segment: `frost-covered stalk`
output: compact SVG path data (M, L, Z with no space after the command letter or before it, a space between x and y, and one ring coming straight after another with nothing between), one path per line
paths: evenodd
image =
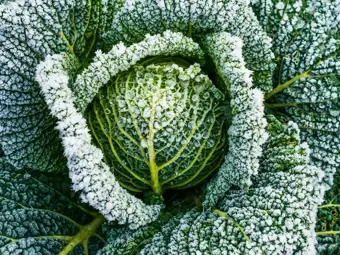
M65 62L69 59L63 54L47 56L45 60L38 65L36 73L36 79L40 85L46 101L49 107L51 114L58 119L57 128L60 132L61 137L68 163L67 163L70 173L70 177L73 183L73 187L75 191L81 191L80 195L83 201L91 205L102 213L108 221L116 220L121 224L129 224L129 228L137 228L150 222L158 217L160 206L147 206L140 200L131 195L119 185L109 168L103 161L103 154L100 150L91 144L91 137L85 120L75 107L72 93L68 85L68 76L67 72L64 68Z
M222 79L229 87L231 99L232 123L228 131L229 150L224 162L214 180L208 184L206 201L204 203L205 206L214 206L220 197L233 185L242 186L248 188L251 184L251 177L257 174L259 166L259 158L262 154L262 146L265 142L268 136L265 130L267 122L264 115L263 94L259 89L252 89L252 72L246 68L242 53L242 49L243 43L241 39L224 32L208 35L204 38L204 44L208 52L212 58Z

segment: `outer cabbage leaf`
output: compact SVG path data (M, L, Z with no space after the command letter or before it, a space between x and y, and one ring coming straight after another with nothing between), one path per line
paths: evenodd
M231 124L228 130L228 152L224 161L214 179L208 185L206 189L206 196L203 207L214 207L218 201L229 189L231 185L236 185L243 188L247 188L252 184L251 177L258 174L259 162L259 158L262 154L262 147L268 136L265 129L267 122L264 115L263 96L262 91L253 87L253 80L251 76L251 71L247 69L242 54L242 41L237 37L232 36L227 33L217 33L208 35L204 39L204 44L209 55L215 64L217 70L227 87L231 97L230 106L232 114Z
M120 9L124 4L127 1L123 0L102 0L101 3L101 9L100 22L98 27L99 29L99 36L107 32L111 27L113 19L115 15Z
M258 0L253 6L263 27L273 39L273 49L278 63L275 78L277 85L274 90L266 94L267 107L274 108L285 114L287 118L297 123L301 131L301 138L309 144L311 151L311 158L314 165L318 166L326 172L324 180L326 189L332 184L333 175L340 165L340 83L339 79L340 67L340 15L340 1L278 1Z
M184 215L184 213L178 213L175 217L170 213L163 213L159 219L147 226L142 227L137 230L132 230L126 227L108 226L103 227L107 229L107 240L109 244L97 253L97 255L126 255L139 254L144 247L152 242L155 235L159 235L158 231L163 233L161 234L170 236L172 230L178 225L180 220Z
M138 241L141 235L134 236L129 234L124 238L120 235L116 235L117 238L111 238L108 245L97 254L123 254L129 246L134 244L144 246L141 250L129 251L133 254L245 254L277 254L298 253L312 254L314 247L314 223L317 204L320 199L320 182L323 173L318 168L308 165L308 149L305 144L300 144L299 131L296 125L290 122L287 127L271 117L268 129L270 136L264 150L259 174L253 178L253 184L248 191L236 189L230 191L220 203L214 212L202 212L195 210L186 213L183 217L175 218L163 226L161 231L153 235L152 241L148 235L143 242Z
M109 46L122 42L130 44L141 41L147 33L152 35L159 34L166 30L180 32L193 38L194 41L199 42L204 34L216 32L227 32L234 36L240 37L244 43L243 52L248 69L254 71L254 85L268 91L272 88L272 71L274 67L272 63L273 55L270 49L271 45L271 39L264 33L253 12L249 6L249 0L235 1L237 0L223 1L219 0L215 1L207 1L199 0L195 1L183 0L162 0L158 1L152 0L134 0L127 1L113 19L111 30L103 35L103 43Z
M63 145L70 177L72 181L74 190L79 191L82 201L89 204L100 211L109 221L115 220L122 224L129 224L130 228L135 228L151 222L158 217L161 205L146 205L139 199L130 194L118 184L114 176L110 171L109 166L103 162L103 154L100 149L91 144L91 139L85 118L77 110L74 104L74 99L71 90L68 85L70 76L69 73L74 65L75 58L68 54L56 54L48 57L38 65L36 79L41 86L42 92L49 107L51 114L58 119L56 128L59 130Z
M94 212L91 212L83 208L77 199L75 194L70 190L70 184L67 178L61 176L51 175L44 175L31 171L17 171L2 158L0 160L0 254L5 255L21 254L52 255L58 254L65 255L72 251L74 255L89 254L94 254L104 243L103 239L96 233L104 221L103 217Z
M7 3L0 6L0 133L2 146L8 160L18 168L28 167L39 170L50 171L64 169L66 161L63 156L63 151L58 136L58 132L54 130L55 120L51 117L40 93L39 86L34 80L36 66L46 55L56 53L68 51L77 56L81 63L86 61L96 38L99 8L99 1L73 1L28 0Z
M318 242L317 249L320 254L340 254L340 171L335 176L334 180L334 184L331 189L327 192L325 196L325 200L323 204L319 206L318 213L317 223L316 228L317 240Z
M339 79L340 67L340 43L339 39L340 17L340 1L334 1L274 1L259 0L254 3L253 7L262 25L273 38L273 49L278 61L276 76L277 86L272 93L267 95L268 106L286 109L282 112L289 119L296 121L301 130L302 139L308 143L311 149L311 155L312 163L322 168L325 172L324 184L327 190L332 186L334 172L339 171L340 159L340 83ZM338 176L334 185L326 195L324 204L319 207L317 228L319 244L317 248L319 252L329 254L339 253L339 226L338 207L331 204L337 204L338 184ZM276 93L274 97L268 98Z

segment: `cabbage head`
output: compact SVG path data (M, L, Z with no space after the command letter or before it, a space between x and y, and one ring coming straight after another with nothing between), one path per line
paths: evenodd
M225 139L226 133L224 125L228 108L224 101L224 95L212 83L208 76L201 71L199 65L180 66L172 62L159 62L154 64L148 60L146 65L135 65L131 70L121 73L112 79L100 90L89 109L87 119L96 142L105 154L105 162L114 169L114 174L122 186L133 191L142 191L151 188L155 193L160 194L166 189L178 188L182 189L196 185L206 178L220 166L225 150Z
M340 0L334 0L80 0L0 0L0 254L59 255L132 255L221 255L294 254L339 254L340 220L339 216L340 122Z

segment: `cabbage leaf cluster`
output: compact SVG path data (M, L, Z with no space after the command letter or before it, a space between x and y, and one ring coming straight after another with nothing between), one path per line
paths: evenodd
M64 255L155 254L338 254L340 250L340 184L340 2L336 0L285 1L280 0L0 0L0 254Z

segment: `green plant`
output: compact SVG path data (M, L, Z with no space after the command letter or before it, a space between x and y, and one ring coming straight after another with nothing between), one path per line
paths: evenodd
M338 193L337 180L332 188L333 177L340 165L340 91L339 74L340 64L339 1L276 1L249 0L209 1L165 0L99 1L24 0L0 4L0 140L2 148L0 170L0 254L7 254L306 254L336 252L339 232L334 202ZM326 203L321 206L326 189Z

